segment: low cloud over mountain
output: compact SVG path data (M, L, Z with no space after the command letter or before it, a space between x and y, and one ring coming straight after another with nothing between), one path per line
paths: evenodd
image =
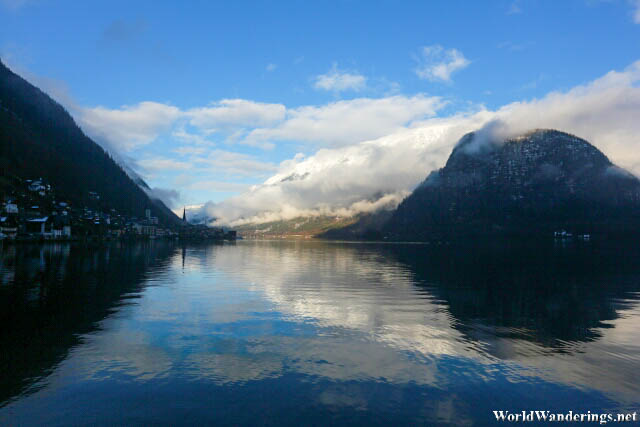
M640 122L636 116L640 108L640 60L621 71L612 71L597 79L565 91L551 92L540 98L511 103L495 109L443 97L424 94L353 98L333 101L326 104L289 107L282 104L240 99L223 99L199 107L181 108L169 104L149 101L119 108L84 107L74 103L64 91L54 91L83 129L122 163L156 187L169 190L157 195L176 208L212 200L199 208L201 214L225 224L270 221L304 215L349 215L397 205L430 171L442 166L456 142L465 134L494 122L490 130L506 137L537 128L553 128L574 134L591 142L616 164L640 175ZM43 80L39 83L46 89L52 85Z
M242 194L218 203L207 203L201 209L221 223L239 224L249 222L264 222L307 215L325 214L346 215L374 210L384 206L392 208L432 170L442 166L457 141L465 134L491 123L485 130L506 137L537 128L553 128L562 130L590 140L615 163L640 175L640 123L637 119L637 113L640 109L640 60L623 71L613 71L594 81L564 92L553 92L540 99L512 103L493 111L480 107L472 111L445 117L432 118L414 123L387 136L343 147L321 149L311 156L300 155L279 165L278 172L259 185Z

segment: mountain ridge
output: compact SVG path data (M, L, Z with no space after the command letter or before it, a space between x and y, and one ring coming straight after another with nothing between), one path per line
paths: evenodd
M0 61L0 176L16 176L22 179L43 178L54 186L60 197L79 205L87 203L91 196L90 192L98 192L105 207L113 208L124 214L142 217L147 207L165 225L179 225L179 218L159 200L150 198L144 188L137 184L105 150L84 133L65 109L44 92L13 72Z
M390 240L427 240L458 235L522 234L527 235L542 234L564 229L582 233L613 233L636 232L640 231L640 179L616 166L601 152L587 141L567 133L551 129L537 129L511 138L501 139L473 132L463 136L453 150L444 167L431 173L398 207L395 213L382 229L383 234Z

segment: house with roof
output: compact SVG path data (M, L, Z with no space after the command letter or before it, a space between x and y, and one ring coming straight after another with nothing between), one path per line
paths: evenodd
M155 236L156 234L156 226L148 223L147 221L144 221L140 223L134 223L133 228L135 232L136 233L143 236Z
M26 209L26 216L29 218L41 218L42 216L40 208L40 206L36 205L32 205Z
M34 218L28 219L25 224L27 233L28 233L45 237L52 237L52 222L49 216L43 216L45 217Z
M15 215L10 215L6 216L0 217L0 232L6 236L11 239L15 239L18 232L18 224L17 219Z
M54 238L58 239L71 238L71 227L70 222L67 216L56 215L53 220L52 225L52 229L51 233Z
M13 203L7 203L5 207L5 212L8 214L18 214L19 212L19 210L17 204Z
M41 180L36 180L29 184L28 189L32 192L38 192L38 193L46 191L47 187L43 184Z

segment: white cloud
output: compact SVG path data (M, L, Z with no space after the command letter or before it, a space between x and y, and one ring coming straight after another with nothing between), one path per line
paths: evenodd
M155 139L162 133L170 129L176 119L180 117L181 113L179 109L173 106L154 102L142 102L134 106L124 106L119 109L108 109L103 107L83 108L78 110L76 118L81 126L90 136L99 141L105 141L117 150L126 152L138 147L149 143Z
M245 139L245 143L256 143L262 141L292 141L309 142L323 146L339 146L353 144L364 140L376 138L395 132L409 125L414 121L434 116L437 110L446 104L441 98L418 95L410 97L397 95L378 99L360 98L335 102L320 106L305 106L294 109L287 110L286 119L275 126L255 129L250 132Z
M204 146L211 146L215 145L205 137L199 134L187 132L183 127L176 129L172 132L172 136L186 143L195 145Z
M214 180L206 180L202 181L197 181L192 183L188 185L188 188L198 190L206 190L212 192L239 192L248 190L250 186L249 184L245 184L233 182L220 181Z
M279 121L284 118L286 107L281 104L273 104L256 102L242 99L226 99L213 103L206 107L190 109L185 113L190 119L191 125L210 132L235 127L250 127L267 126Z
M278 141L313 143L316 147L329 146L341 146L379 137L392 133L409 125L414 121L432 117L447 103L440 98L419 94L411 97L398 95L379 98L360 98L333 102L319 106L306 106L290 109L281 104L264 103L241 99L223 99L207 106L182 110L170 105L153 102L142 102L134 106L124 106L118 109L110 109L103 107L86 108L74 106L73 111L78 122L88 135L111 151L122 154L151 143L161 135L166 134L184 144L203 146L217 145L208 138L217 133L228 144L236 143L267 149L273 148ZM181 148L184 154L187 149Z
M451 129L451 123L433 123L429 127L401 130L390 136L337 149L323 149L307 159L300 155L281 164L277 173L260 185L241 195L228 199L221 203L206 205L207 214L235 225L245 222L262 222L311 215L332 215L349 216L358 212L372 211L385 206L393 208L407 195L409 190L424 178L427 171L440 165L449 153L452 141L463 134L465 129ZM483 122L476 119L478 126ZM445 139L444 134L452 134Z
M440 118L429 118L420 122L412 122L409 128L402 128L387 136L338 148L322 149L307 158L301 155L280 164L276 173L262 184L253 187L245 193L216 204L211 202L203 207L209 216L220 218L220 222L235 224L293 218L297 216L325 214L346 215L369 210L377 203L392 206L426 177L431 170L442 167L456 142L466 133L480 128L491 121L500 120L503 124L500 130L505 135L516 134L535 128L553 128L572 133L589 141L602 151L615 163L640 175L640 122L637 118L640 108L640 60L623 71L613 71L587 85L579 86L565 92L553 92L540 99L512 103L494 111L482 109Z
M477 129L493 120L501 120L506 126L505 131L513 134L535 128L554 128L572 133L589 140L620 166L640 175L640 122L637 118L640 110L640 60L622 71L612 71L588 84L562 92L552 92L539 99L511 103L491 112L480 105L447 117L436 117L436 113L448 104L445 99L419 94L411 97L398 95L379 98L360 98L338 101L318 106L305 106L289 109L282 105L239 99L218 101L205 107L182 110L170 105L148 102L116 109L71 107L76 119L86 131L104 145L115 147L126 160L133 149L152 142L160 135L173 135L177 145L166 150L181 155L171 159L168 154L147 157L132 165L155 176L176 171L198 176L183 184L185 188L194 182L228 182L237 177L266 180L242 194L219 203L205 206L210 215L232 223L242 219L289 218L293 215L320 213L343 215L374 209L380 205L393 206L432 170L443 165L453 146L464 133ZM299 155L278 165L245 153L213 149L213 143L207 139L214 131L224 132L225 143L249 144L266 147L283 142L301 143L319 150L309 157Z
M634 3L634 16L633 14L634 21L636 24L640 24L640 0L635 0Z
M181 146L177 148L172 151L180 155L199 155L204 154L207 150L207 149L201 146Z
M277 64L271 63L269 63L266 67L266 71L271 72L275 71L277 68Z
M262 103L241 99L225 99L206 106L182 111L173 106L154 102L144 102L131 107L127 106L115 109L100 107L75 109L78 122L88 134L109 149L125 153L153 142L161 134L168 133L176 140L190 145L209 146L216 144L207 138L218 132L226 143L236 143L267 149L273 148L276 142L286 141L311 143L317 146L342 146L387 135L403 128L415 121L434 116L446 103L440 98L419 94L411 97L398 95L379 98L359 98L334 102L319 106L306 106L290 109L281 104Z
M418 65L415 71L419 78L428 80L433 82L438 81L447 82L451 82L451 75L455 72L467 67L470 63L458 49L446 49L439 45L432 45L423 47L420 55L415 57Z
M187 171L191 174L198 174L198 176L209 176L213 173L218 175L223 174L227 175L264 177L277 170L277 166L272 163L262 161L251 155L217 149L212 150L197 146L181 146L172 151L181 156L180 160L159 156L145 158L137 162L137 166L146 174L156 174L180 171ZM182 182L182 186L188 186L193 180L189 179Z
M506 123L511 133L518 133L534 128L553 128L565 131L586 139L606 154L615 163L640 175L640 123L637 119L640 106L640 61L636 61L622 72L612 71L588 84L576 87L566 92L553 92L540 99L535 99L528 102L516 102L503 107L495 112L495 117Z
M319 75L315 77L313 87L316 89L337 92L350 91L360 91L366 87L366 77L358 73L345 71L337 69L337 64L334 63L330 71L325 74Z
M155 187L150 189L144 189L150 198L162 201L167 207L171 208L175 208L179 204L180 198L180 193L174 189L170 189Z
M190 163L161 157L156 157L152 158L149 158L138 161L137 164L145 170L151 172L169 170L187 170L191 169L192 165Z
M227 174L249 176L264 176L265 173L270 173L276 170L276 166L273 163L260 161L253 156L241 153L222 150L213 150L208 155L195 157L191 159L192 164L191 167L197 167L204 170L208 169Z

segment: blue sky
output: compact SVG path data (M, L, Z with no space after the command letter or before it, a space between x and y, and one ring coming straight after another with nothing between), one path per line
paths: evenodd
M8 65L62 102L87 133L146 178L174 207L227 200L290 170L296 164L320 154L339 156L349 147L443 120L484 111L495 112L515 103L544 99L554 92L567 94L614 71L623 73L640 58L640 2L635 0L497 1L382 2L378 1L294 2L179 2L135 1L84 2L56 0L0 0L0 56ZM316 199L302 207L319 208ZM638 86L634 76L627 84L634 89ZM427 166L415 176L427 175ZM411 187L411 179L398 185Z

